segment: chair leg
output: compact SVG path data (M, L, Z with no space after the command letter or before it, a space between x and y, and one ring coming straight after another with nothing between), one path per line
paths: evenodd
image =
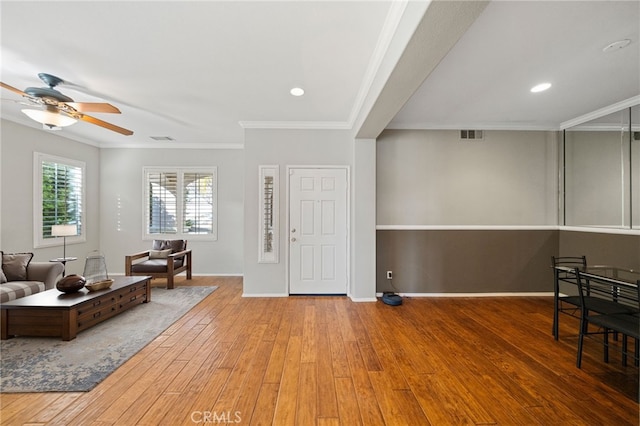
M557 298L554 302L554 313L552 329L552 335L554 336L555 340L558 340L558 327L559 329L558 322L559 318L558 311L558 303Z
M627 354L628 348L627 341L627 337L626 335L622 335L622 356L621 354L622 360L622 365L625 366L627 365Z
M169 259L167 263L167 289L173 289L174 287L174 275L175 262L173 259Z
M607 363L609 362L609 337L608 339L609 333L609 329L605 327L604 332L604 338L603 336L604 342L604 352L603 356L604 358L604 362Z
M581 364L583 345L584 335L586 331L588 328L588 322L584 320L584 318L581 319L580 327L578 343L577 359L576 364L577 368L581 369Z
M132 258L131 260L130 256L125 256L125 275L127 276L131 276L132 274L131 270L132 266Z
M556 271L554 274L554 313L552 329L552 333L555 339L558 340L558 331L559 325L558 327L559 315L559 287L557 273Z
M187 263L187 280L191 280L192 278L192 253L190 252L188 252L185 260Z

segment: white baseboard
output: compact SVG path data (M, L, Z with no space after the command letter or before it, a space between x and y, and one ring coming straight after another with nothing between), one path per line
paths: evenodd
M536 297L545 296L553 297L553 292L499 292L495 293L396 293L403 297L424 298L428 297L433 298L442 298L465 297L467 298L472 297ZM382 297L383 293L376 293L377 297Z
M377 298L356 298L349 296L351 300L351 301L359 303L362 302L376 302L377 300Z
M245 276L241 273L236 274L232 273L231 274L209 273L205 274L193 272L192 274L194 277L199 276L220 277L242 277ZM125 272L119 272L113 273L109 272L109 276L125 276ZM181 273L175 276L179 277L184 276L184 275L185 274Z
M193 272L193 276L202 276L223 277L242 277L245 275L242 273L228 273L224 274L218 273L199 273Z
M289 294L283 293L268 293L264 294L254 293L243 293L242 296L244 298L266 298L285 297L289 297Z

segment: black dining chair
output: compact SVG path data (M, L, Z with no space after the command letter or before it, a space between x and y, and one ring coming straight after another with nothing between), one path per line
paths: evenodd
M604 347L603 358L604 362L609 362L609 349L611 345L609 339L609 333L619 333L623 336L621 347L623 365L626 365L628 353L627 337L635 338L634 364L639 366L640 316L640 280L634 284L582 272L576 269L577 280L581 302L580 310L581 316L576 366L581 369L582 354L585 336L602 334ZM625 307L628 312L620 313L600 313L590 309L589 305L595 297L607 303L611 301L612 297L615 297L615 303L621 307Z
M586 270L587 264L586 256L565 256L561 257L551 256L551 265L554 276L554 313L552 331L555 340L558 340L559 334L559 313L564 313L579 318L580 296L578 295L577 278L573 270L577 268ZM567 293L560 293L562 284L562 290L567 290ZM558 269L559 266L568 269Z
M579 318L581 314L580 311L583 301L589 311L593 311L600 314L626 314L638 312L627 305L618 303L615 294L609 294L607 298L600 295L591 295L589 289L589 279L584 283L586 293L581 297L578 287L577 271L584 272L587 270L587 262L585 256L575 257L552 257L552 265L554 272L554 315L553 328L552 332L556 340L558 340L559 334L559 313L561 312ZM614 338L617 339L617 333L614 333Z

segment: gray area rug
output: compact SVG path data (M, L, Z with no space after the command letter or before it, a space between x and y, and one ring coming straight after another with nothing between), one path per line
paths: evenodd
M0 342L0 392L68 392L89 391L207 296L218 287L208 287L177 287L172 290L161 288L152 288L151 302L139 305L119 315L78 334L74 340L65 342L57 338L29 337L18 337Z

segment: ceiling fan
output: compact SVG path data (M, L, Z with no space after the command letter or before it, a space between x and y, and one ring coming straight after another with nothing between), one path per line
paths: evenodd
M80 120L114 131L127 136L132 135L133 131L115 125L85 114L85 112L112 113L119 114L121 110L108 103L76 102L71 98L58 91L54 88L65 81L58 77L44 73L39 73L38 76L48 87L37 88L29 87L22 91L0 81L0 86L28 99L31 105L43 107L42 109L25 109L21 111L34 120L41 123L46 127L52 129L70 125Z

